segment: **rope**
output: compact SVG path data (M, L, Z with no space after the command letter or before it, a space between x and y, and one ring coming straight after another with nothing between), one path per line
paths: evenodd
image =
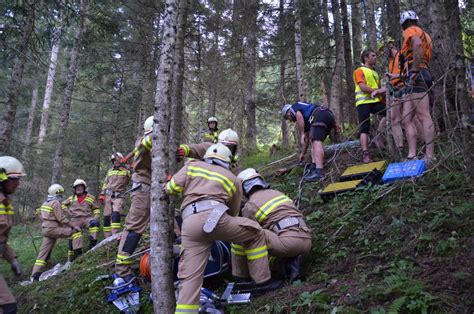
M301 202L302 190L302 186L304 181L304 177L308 174L309 170L309 168L311 165L311 163L306 163L304 167L303 174L299 182L298 191L295 203L297 209L299 209L300 204Z
M151 270L150 265L149 252L147 252L141 257L139 267L140 276L141 276L151 281Z

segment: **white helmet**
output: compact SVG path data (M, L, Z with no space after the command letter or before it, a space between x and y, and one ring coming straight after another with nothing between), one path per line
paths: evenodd
M72 187L74 188L78 186L79 185L84 185L84 186L87 190L87 185L85 181L81 179L76 179L73 184Z
M145 120L144 125L144 132L147 133L151 132L153 128L154 121L153 120L153 116L150 116Z
M220 160L224 162L229 163L231 162L232 154L229 148L221 143L216 143L218 144L214 144L208 148L204 156L204 159L213 158Z
M254 168L247 168L239 173L237 177L243 182L253 178L260 177L261 177Z
M64 194L64 188L59 184L52 184L48 189L48 193L49 195L53 195Z
M292 105L290 104L286 104L282 107L281 111L281 115L283 119L284 119L287 113L291 108Z
M17 178L21 177L26 176L26 174L24 170L24 168L20 161L13 157L9 156L1 156L0 159L0 169L3 169L5 175L9 178ZM1 178L0 181L2 181Z
M112 154L110 158L110 161L115 161L113 160L121 159L123 158L123 154L119 153L121 152L117 152L113 154Z
M218 138L218 143L227 144L231 144L238 145L239 141L239 138L237 134L234 130L230 129L226 129L219 133Z
M212 116L213 117L209 117L207 121L207 123L213 122L218 123L218 121L216 117Z
M416 13L412 10L408 10L401 13L400 20L400 25L402 25L408 20L417 20L419 19Z

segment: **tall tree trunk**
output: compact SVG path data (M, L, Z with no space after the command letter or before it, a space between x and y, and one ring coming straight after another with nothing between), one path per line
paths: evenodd
M35 12L35 7L38 1L36 0L27 0L24 4L26 13L24 26L22 28L22 34L18 45L16 48L17 53L14 62L12 73L7 87L6 104L6 108L0 126L0 155L5 155L9 153L11 138L12 140L13 126L17 110L18 98L23 75L24 65L26 61L28 46L34 26Z
M165 5L163 23L164 34L158 72L155 99L154 127L153 132L151 202L150 216L151 252L151 266L153 302L154 313L172 313L175 307L172 271L172 235L174 216L170 210L169 201L162 187L168 174L167 170L169 166L168 147L168 136L172 91L173 67L178 9L178 0L166 0Z
M205 121L205 117L203 89L202 70L202 57L203 59L202 41L201 20L198 18L197 27L198 32L197 37L197 56L196 54L197 62L197 69L196 73L197 79L197 100L200 108L199 113L199 122L202 123Z
M341 105L341 90L342 78L344 59L344 50L342 38L341 21L341 17L339 7L339 0L331 0L332 11L334 18L334 35L336 46L336 59L334 69L332 76L331 90L330 105L335 117L336 121L342 121L343 111Z
M47 130L49 115L49 111L51 99L53 91L55 73L56 73L58 54L59 54L60 34L60 29L55 29L52 41L52 45L51 52L49 68L48 69L46 85L44 95L41 119L39 130L38 141L38 148L40 148L45 138ZM37 151L40 152L40 150Z
M388 36L392 37L394 39L398 47L401 43L401 39L402 33L400 29L399 19L400 15L400 0L385 0L386 6L387 28L388 26L387 32Z
M184 50L185 42L185 34L188 16L188 8L191 0L181 0L179 3L178 20L174 58L174 65L172 91L173 96L171 99L172 103L171 112L171 124L169 136L169 156L173 156L182 139L183 127L183 88L184 80L185 58ZM170 169L173 174L178 171L178 164L175 158L170 158Z
M294 0L294 24L295 32L294 30L295 42L295 53L296 67L296 71L298 90L298 99L301 101L307 101L307 83L305 78L304 69L304 65L302 51L301 21L301 5L300 0Z
M284 0L279 0L279 49L280 53L279 54L280 73L279 80L279 92L280 104L286 104L286 90L285 92L286 79L285 75L287 62L286 57L286 45L285 34L284 30L285 30L286 21L284 11ZM285 119L281 118L282 146L287 148L289 145L289 136L288 127Z
M257 17L259 1L252 0L248 0L246 4L247 14L249 21L247 31L247 93L246 102L247 124L246 136L247 142L247 147L249 152L255 152L257 149L256 135L257 131L256 126L256 74L257 42Z
M365 27L367 34L367 47L373 49L375 49L377 44L377 38L376 34L377 32L375 20L375 0L366 0L364 1L365 7L365 12L366 22Z
M360 58L362 50L362 24L361 5L360 1L354 1L351 7L351 15L352 33L353 55L353 63L356 64L360 63Z
M118 142L120 137L120 114L122 105L121 102L122 98L123 82L124 79L123 74L123 69L120 68L120 65L117 65L118 69L115 70L120 73L120 78L119 76L114 83L112 96L115 94L114 99L115 97L115 103L114 108L112 114L113 114L112 129L113 134L112 137L112 150L114 153L118 151Z
M330 106L331 92L331 80L332 66L331 62L332 56L332 50L331 37L332 39L329 23L329 17L328 5L327 0L323 0L321 6L321 12L322 16L324 33L325 37L324 54L325 64L324 79L326 102L328 106Z
M61 177L63 166L63 157L65 142L65 135L67 130L72 99L77 73L79 66L81 40L86 28L85 23L85 19L87 7L87 0L81 0L79 14L79 23L74 38L73 48L72 48L65 89L63 99L63 105L60 124L57 135L56 142L56 147L53 162L51 184L58 183L61 181Z
M27 161L29 150L31 143L31 137L36 108L37 103L38 91L38 84L39 83L35 82L33 88L31 101L31 105L29 111L26 131L25 132L24 142L24 146L22 154L22 158L23 162L27 162Z
M231 39L231 46L237 51L236 55L238 56L236 59L237 64L235 65L238 70L237 75L237 94L236 101L237 99L236 110L236 130L240 137L244 133L245 110L245 102L246 98L245 81L246 74L245 61L245 57L244 34L247 27L246 20L244 17L244 0L234 0L232 8L232 19L233 33ZM245 146L241 147L245 149Z
M346 0L341 0L342 17L343 39L345 71L346 93L346 101L344 102L346 106L343 110L347 115L346 117L342 117L341 123L345 121L349 122L351 117L357 116L354 104L353 106L353 101L355 97L354 92L354 85L352 77L352 74L354 66L352 62L351 45L350 32L349 28L348 13L347 3Z

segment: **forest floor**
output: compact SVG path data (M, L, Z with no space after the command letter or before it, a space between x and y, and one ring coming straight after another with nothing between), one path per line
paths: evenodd
M363 187L354 192L346 193L324 204L318 194L320 184L302 184L301 208L312 228L313 238L312 249L308 260L306 280L286 285L281 289L253 299L250 305L228 307L227 311L233 313L278 313L339 312L404 313L441 312L472 313L474 309L473 283L474 239L473 233L474 197L460 156L448 148L448 143L444 149L440 146L439 163L416 180L401 181L391 185L379 185ZM38 248L41 241L38 223L14 226L10 238L10 243L17 253L24 272L23 279L13 278L7 264L2 262L0 268L18 299L20 312L57 313L116 312L114 307L107 303L104 287L111 284L110 280L97 280L100 275L112 273L116 250L115 243L86 254L74 262L70 270L46 281L24 286L19 286L18 281L27 279L36 258L32 240ZM297 196L302 167L296 167L288 174L281 176L273 175L274 171L269 171L266 176L272 186L293 198ZM349 165L357 164L358 152L354 149L338 152L337 162L332 163L325 184L336 178ZM65 241L59 241L51 258L51 267L58 262L64 263L67 250ZM259 167L270 161L267 152L243 160L243 166ZM144 284L145 293L141 293L142 311L146 313L152 311L149 299L149 284ZM277 159L290 153L282 151L271 159ZM212 283L214 287L219 280L214 279ZM232 280L229 275L223 281ZM378 161L382 156L375 156Z

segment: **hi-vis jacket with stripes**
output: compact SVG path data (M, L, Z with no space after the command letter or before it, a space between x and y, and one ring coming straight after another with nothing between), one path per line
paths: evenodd
M16 255L15 253L7 243L10 231L13 225L14 210L10 199L5 196L1 191L0 194L0 245L3 245L3 252L2 257L8 261L8 262L12 262Z
M95 197L89 194L87 194L85 198L82 202L79 202L77 196L75 195L69 197L63 202L62 207L64 209L68 209L69 215L72 218L92 217L93 216L96 218L100 217L100 210L97 205Z
M241 184L234 174L228 170L220 166L212 165L202 161L196 160L191 160L184 165L172 178L166 185L167 194L183 194L182 209L194 202L205 200L215 200L225 204L230 208L228 214L234 216L238 215L240 208L240 203L242 196Z
M123 167L117 167L119 168L112 167L114 168L109 169L105 178L101 194L105 194L107 189L113 192L123 192L125 191L131 176L131 172L127 169Z
M61 203L57 200L51 200L51 201L43 203L39 209L39 213L42 221L42 227L48 228L53 228L57 227L61 225L65 225L69 224L69 221L65 215L62 209Z
M134 165L132 179L133 182L139 182L151 185L151 155L152 143L151 134L147 134L142 137L138 138L135 144L134 153Z
M289 197L278 191L271 189L265 189L252 193L242 210L242 216L250 219L255 220L261 224L263 228L271 230L276 223L285 218L292 217L303 217L302 213L295 207L293 202ZM298 230L296 225L295 227L290 227L289 230L294 229ZM308 238L312 237L308 232Z

